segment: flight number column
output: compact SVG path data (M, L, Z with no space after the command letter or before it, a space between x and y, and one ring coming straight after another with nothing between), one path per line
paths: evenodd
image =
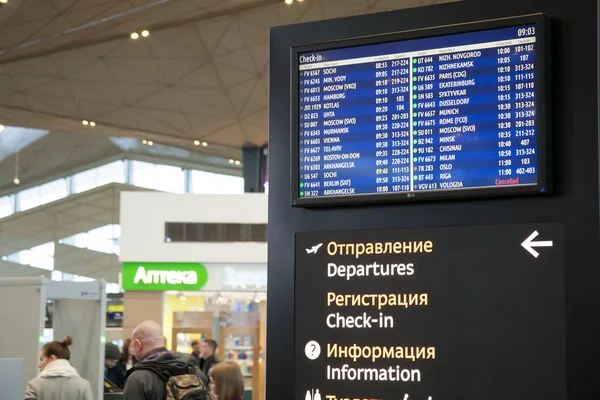
M411 191L410 146L410 59L404 59L383 61L375 63L376 71L376 110L377 114L375 127L377 178L377 192L407 192Z
M412 129L413 155L413 185L416 190L435 190L439 188L434 173L438 161L434 145L437 112L436 95L436 77L433 56L426 57L414 57L411 61L411 65L413 77L412 96L413 105L412 116L413 124Z
M299 90L300 94L299 103L299 184L299 193L300 197L315 197L319 196L322 190L322 182L323 178L322 167L322 128L320 118L320 113L322 109L322 69L309 69L299 72Z

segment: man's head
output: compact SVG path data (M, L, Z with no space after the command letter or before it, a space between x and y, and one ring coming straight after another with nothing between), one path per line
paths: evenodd
M191 342L192 352L198 356L202 355L201 354L201 341L196 339Z
M201 352L200 356L205 359L206 359L215 354L217 347L218 347L217 342L211 339L205 339L201 344Z
M165 346L165 339L163 335L161 326L157 323L153 321L144 321L135 328L132 335L132 342L133 354L139 361L149 352L158 348Z
M114 368L117 364L121 357L121 353L118 346L110 342L105 344L105 366L108 368Z

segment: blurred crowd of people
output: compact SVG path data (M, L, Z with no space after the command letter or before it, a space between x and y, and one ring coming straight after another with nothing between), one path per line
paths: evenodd
M145 321L138 325L130 338L125 340L122 349L112 343L105 344L105 376L104 384L105 392L123 392L123 400L163 400L178 399L185 395L189 400L242 400L244 393L244 379L238 364L234 362L219 362L216 356L218 345L213 339L194 340L191 344L193 350L191 354L184 354L171 351L166 348L166 341L160 325L153 321ZM25 400L94 400L94 396L89 382L82 378L71 364L69 347L72 343L72 337L67 337L62 342L56 341L45 344L40 353L40 375L29 382L25 395Z

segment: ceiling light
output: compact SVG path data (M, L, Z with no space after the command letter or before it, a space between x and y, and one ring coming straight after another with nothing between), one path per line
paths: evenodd
M236 160L235 163L236 165L240 165L242 163L238 160Z
M293 3L293 0L285 0L285 3L289 5Z
M0 132L1 132L5 129L4 125L0 124Z
M148 143L147 140L142 140L142 141L143 144L147 144Z
M0 3L6 4L8 1L9 0L0 0Z
M89 123L91 127L95 127L96 125L97 124L93 121L89 121L91 122Z
M146 143L150 146L153 146L154 142L153 144L153 141L149 141Z
M139 38L139 34L136 32L134 32L130 34L131 39L135 40Z
M186 297L184 296L180 296L179 300L180 298L180 301L184 302L182 301L186 301Z
M195 144L196 146L200 145L200 141L198 140L194 140L193 144L194 142L194 146Z
M144 30L141 32L141 36L146 38L147 37L151 34L150 33L148 30Z
M20 182L19 178L14 178L13 182L15 185L19 185L20 183Z
M89 123L87 120L83 120L82 123L85 127L86 126L90 124Z
M208 145L208 143L207 142L203 142L201 143L203 147L207 147Z
M231 164L233 164L235 161L232 159L230 159L229 162Z

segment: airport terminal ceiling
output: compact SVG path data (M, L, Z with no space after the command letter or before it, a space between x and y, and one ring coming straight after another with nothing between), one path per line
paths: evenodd
M264 145L267 141L267 68L268 28L273 26L440 3L445 1L426 0L306 0L288 5L281 0L81 0L10 0L0 10L0 124L53 131L138 138L229 158L239 158L241 146L246 143ZM133 32L140 34L137 40L129 38ZM148 30L149 37L141 37L142 30ZM96 125L81 125L84 120Z
M252 143L261 146L267 143L267 68L269 27L274 26L427 5L445 2L433 0L306 0L288 5L281 0L9 0L6 4L0 3L0 122L5 128L0 135L0 199L12 199L14 193L119 159L126 158L240 176L241 168L227 160L241 160L241 145ZM119 223L113 205L122 190L139 190L135 186L111 185L4 218L0 234L0 276L50 274L45 270L8 261L10 257L28 249L45 251L43 247L53 240ZM54 242L55 270L115 281L118 263L115 255L70 246L59 241ZM13 184L17 164L20 185ZM133 32L140 34L137 40L130 39ZM84 259L87 269L78 270ZM148 30L148 37L141 37L142 30Z

